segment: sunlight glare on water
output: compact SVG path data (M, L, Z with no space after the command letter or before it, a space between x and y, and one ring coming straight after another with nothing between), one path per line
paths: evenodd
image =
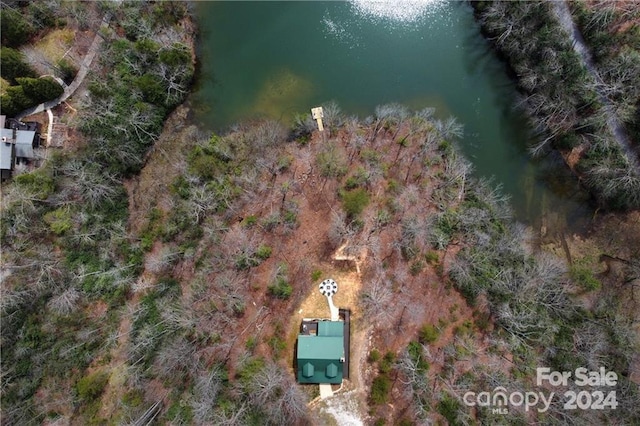
M419 23L433 11L444 4L447 0L384 0L380 1L362 0L352 0L350 2L355 13L361 17L377 21L385 20L392 21L396 23L411 24Z
M351 50L365 47L369 40L363 37L363 27L376 28L378 31L383 30L386 35L392 35L396 37L403 37L409 34L426 30L442 31L442 27L449 25L450 13L446 12L449 6L448 0L349 0L348 5L349 14L340 13L335 10L325 10L322 21L325 38L330 38L347 47ZM440 28L434 28L434 24Z

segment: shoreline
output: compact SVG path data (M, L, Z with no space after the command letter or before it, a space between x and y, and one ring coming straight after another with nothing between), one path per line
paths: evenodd
M587 68L583 71L584 61L574 50L570 34L566 34L560 22L555 18L553 6L543 3L510 4L506 6L495 2L472 3L473 14L480 27L481 33L505 67L508 75L514 82L523 99L518 106L529 119L539 136L540 142L530 148L530 155L534 158L552 150L560 153L566 165L595 200L599 210L617 211L634 210L640 208L640 198L629 198L629 193L640 184L640 174L634 165L637 161L627 160L629 165L623 166L630 150L623 147L611 149L609 154L600 154L599 139L617 138L617 133L595 128L589 123L600 116L602 111L608 112L610 107L598 100L602 96L587 87L594 71ZM547 59L541 59L534 63L532 58L542 48L564 58L557 66L562 67L564 79L544 73ZM516 31L507 26L507 17L512 20L526 20L531 13L537 13L536 22L525 26L523 22L519 22L525 29ZM537 34L528 33L529 29L540 32L536 25L544 25L557 34L547 35L545 39L539 39ZM612 187L608 181L620 179L625 173L635 177L635 182L628 184L619 183ZM611 129L611 120L607 119L601 125ZM600 167L600 163L609 164L608 169ZM515 48L524 45L532 51L522 51L526 47ZM581 79L572 82L572 78Z

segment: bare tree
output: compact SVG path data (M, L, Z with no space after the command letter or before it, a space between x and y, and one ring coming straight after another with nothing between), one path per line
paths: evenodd
M218 396L223 387L224 374L219 368L215 367L213 369L195 378L194 397L191 401L191 406L193 411L194 421L199 424L208 423L212 421Z
M219 200L214 192L212 192L207 184L198 184L198 185L191 187L187 204L187 208L190 216L195 224L199 224L205 217L209 213L215 210L219 207Z
M349 131L349 137L348 144L351 149L351 152L349 156L349 164L351 164L354 158L361 154L360 153L363 147L367 145L367 141L364 135L358 133L357 130Z
M383 272L379 271L376 277L366 286L361 291L360 298L360 302L367 317L371 318L378 323L382 323L390 319L391 315L390 308L390 303L392 299L391 283L383 276Z
M285 127L279 121L271 120L266 120L259 122L256 126L252 126L248 136L252 142L250 146L260 154L263 152L262 150L267 147L271 147L286 141L287 132Z
M559 330L559 326L550 320L547 316L541 315L534 302L528 303L503 303L496 307L496 320L510 335L518 341L520 346L529 347L531 343L536 343L540 345L549 345L553 342L553 337Z
M264 413L270 424L297 424L307 416L306 399L305 395L281 366L273 362L267 362L251 379L247 387L248 397L251 405L257 407Z
M627 206L632 208L640 205L640 175L628 164L619 165L619 160L612 155L602 160L598 165L591 168L588 173L586 181L589 185L598 189L605 200L615 200L617 205Z
M77 160L66 163L63 169L64 175L70 179L65 179L65 184L75 193L79 195L83 200L91 206L95 207L103 201L113 198L117 192L116 190L118 182L114 177L99 171L99 165Z
M246 416L249 409L248 405L245 402L235 405L220 407L213 413L213 419L212 423L221 426L244 426L247 422Z
M341 211L337 212L332 212L330 227L328 233L329 241L333 248L338 248L341 244L350 240L355 236L355 230L347 223L346 214Z
M48 308L53 312L58 315L66 316L71 313L76 311L78 307L78 303L80 299L81 295L74 287L69 287L68 289L57 295L51 298L47 304Z
M326 178L335 177L339 177L343 175L347 172L347 158L342 148L333 142L328 142L319 153L316 159L321 175Z
M435 128L439 135L441 139L445 140L458 139L462 138L464 131L463 132L464 126L458 122L456 118L451 116L444 121L438 120L435 121Z
M586 367L592 370L596 370L603 365L607 365L610 354L610 350L608 342L609 338L608 334L604 328L595 323L587 322L574 331L574 345L576 352L583 360Z
M167 271L178 259L181 253L174 251L172 247L165 245L158 251L150 253L146 258L145 263L145 267L148 271L156 274L160 274Z
M163 299L158 302L160 313L161 311L162 320L170 329L177 330L194 330L199 324L199 323L193 308L196 304L194 299L185 301L179 304L169 300ZM196 289L192 292L201 297Z
M402 220L401 225L400 239L394 244L397 248L404 259L407 260L413 259L420 251L420 246L418 242L423 234L423 226L416 216L412 216Z
M412 393L415 391L415 388L422 384L426 384L426 371L422 368L420 366L421 361L426 361L428 352L428 350L424 345L420 345L421 352L416 357L409 353L408 349L406 348L402 351L396 363L396 367L402 374L401 383L408 386Z
M332 101L322 105L324 115L323 120L325 127L329 130L329 135L331 138L331 132L338 128L342 126L344 122L344 117L341 110L339 106L336 101Z
M159 376L169 380L174 379L179 375L182 380L186 379L186 374L194 371L197 364L195 360L196 347L193 343L188 341L184 337L180 336L167 344L163 344L159 351L154 363L154 370Z
M375 113L376 119L375 124L371 138L372 141L376 139L377 135L382 128L390 129L393 126L397 127L391 140L395 140L399 132L403 122L409 117L409 112L405 106L395 103L376 106Z
M234 264L237 269L246 269L259 264L261 260L256 255L259 245L256 237L252 230L247 229L239 225L236 225L231 227L224 237L224 241L225 245L223 249L227 255L227 258Z

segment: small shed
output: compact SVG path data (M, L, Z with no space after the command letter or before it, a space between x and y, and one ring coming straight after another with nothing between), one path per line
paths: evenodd
M309 321L303 324L303 333L307 331L313 334L299 334L297 349L297 379L299 383L308 384L319 384L323 383L334 384L340 384L343 379L345 357L344 338L344 321Z

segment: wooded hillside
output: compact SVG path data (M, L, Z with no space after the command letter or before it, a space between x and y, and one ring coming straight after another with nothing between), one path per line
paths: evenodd
M321 316L328 308L318 293L318 282L331 276L340 284L335 303L352 310L351 377L337 397L348 401L355 417L371 424L496 424L634 424L640 422L640 393L634 371L638 364L637 307L640 249L632 216L596 231L624 247L616 252L613 241L569 259L536 240L525 226L513 220L508 199L492 181L478 178L456 145L464 137L463 124L430 108L414 112L399 104L380 105L369 118L349 117L334 103L323 104L325 131L319 132L309 113L300 114L293 123L255 119L215 135L192 124L190 107L182 105L193 76L192 47L185 39L190 20L183 3L122 3L111 10L116 17L87 88L88 95L71 124L83 133L74 149L53 153L38 170L19 174L2 188L2 294L0 300L2 359L2 422L8 424L62 423L79 424L332 424L327 403L317 402L318 387L296 385L293 364L296 335L303 315ZM603 368L617 373L616 409L566 411L558 398L545 413L511 406L506 414L465 404L464 394L504 388L509 391L550 391L534 384L537 366L559 371ZM594 270L606 260L607 272Z

